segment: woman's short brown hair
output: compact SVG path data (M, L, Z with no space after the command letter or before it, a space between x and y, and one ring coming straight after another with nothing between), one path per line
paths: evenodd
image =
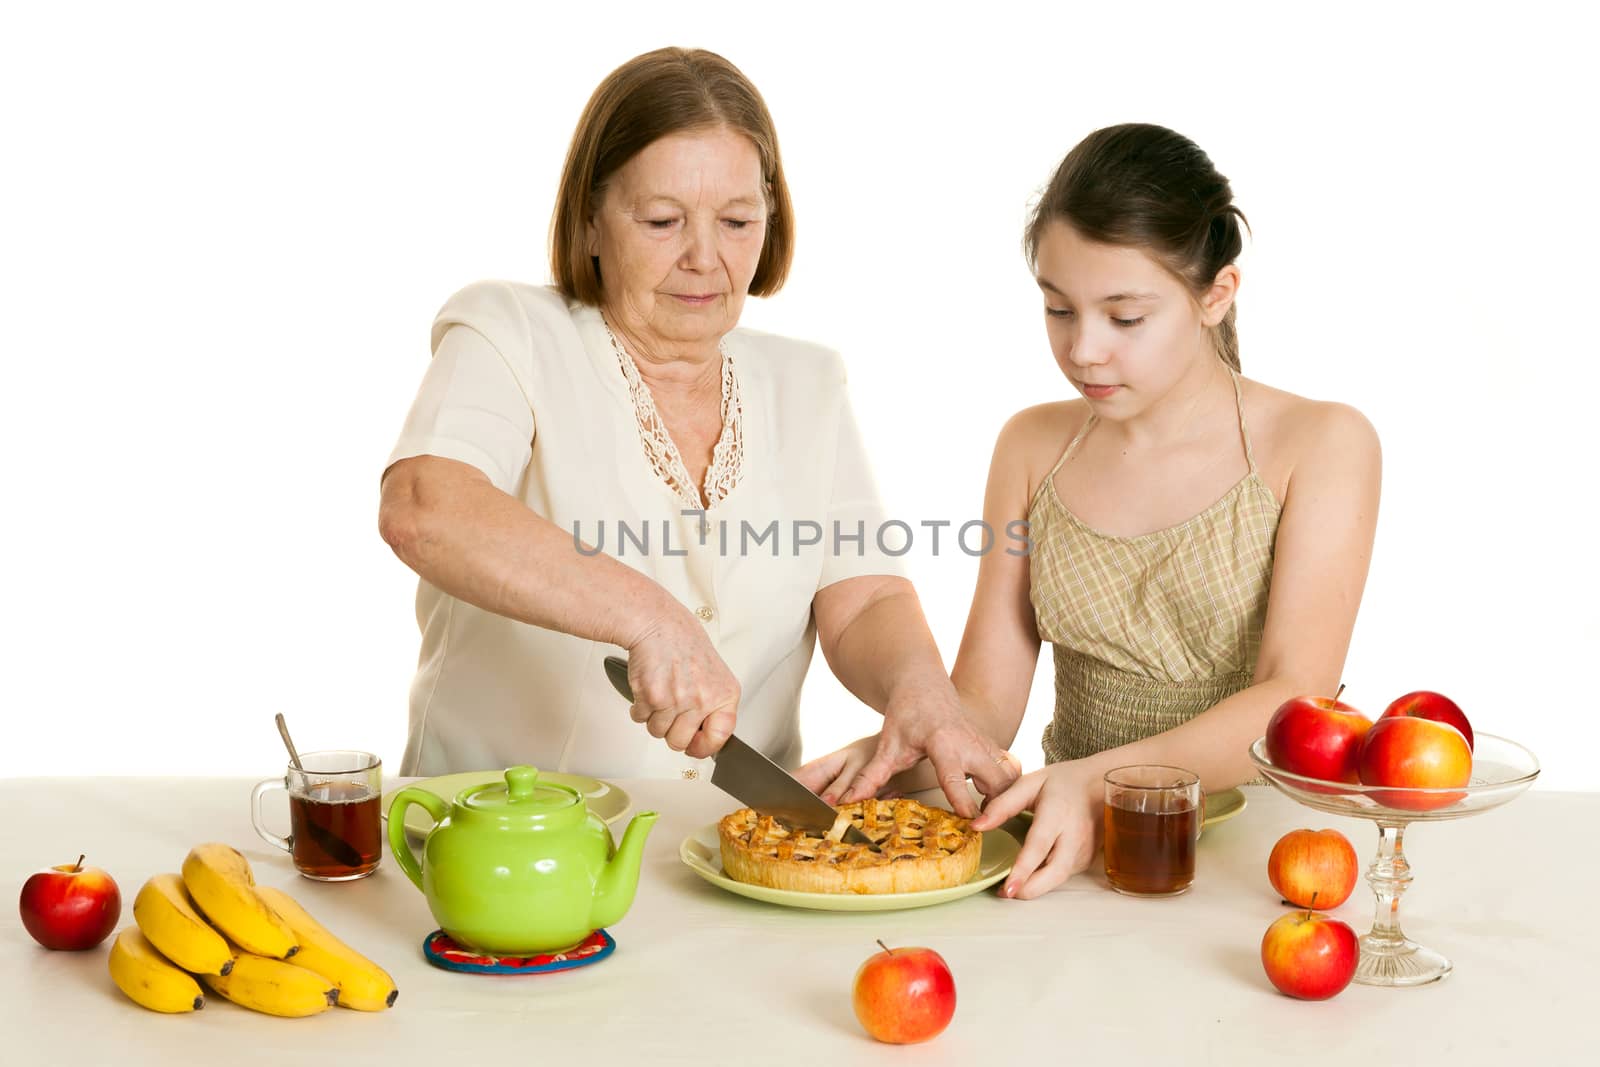
M758 151L768 198L767 233L748 293L764 297L780 290L792 262L794 238L793 215L774 125L761 95L743 73L720 55L700 49L663 48L635 57L609 74L595 90L578 122L563 169L551 230L550 249L553 279L564 296L591 306L601 303L599 264L586 253L586 230L607 180L643 149L660 138L675 133L726 126L747 136Z

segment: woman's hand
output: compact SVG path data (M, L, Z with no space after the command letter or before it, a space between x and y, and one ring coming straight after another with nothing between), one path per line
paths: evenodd
M714 755L734 731L741 687L695 618L678 605L678 609L646 628L644 635L629 645L629 680L635 700L629 711L634 721L644 724L652 736L665 739L669 747L697 759Z
M1096 833L1100 823L1103 804L1097 801L1099 778L1084 771L1077 762L1056 763L1021 777L1012 787L986 802L983 813L971 823L974 830L989 831L1024 810L1033 810L1033 821L1000 895L1030 900L1046 893L1089 865L1096 851Z
M942 789L957 814L970 818L978 813L965 783L969 775L984 797L995 797L1014 782L1020 772L1020 764L978 730L963 709L953 686L943 674L925 684L896 690L884 710L884 726L871 755L839 798L840 802L853 802L879 795L893 776L909 769L925 757L931 762L938 787ZM845 750L858 755L865 739Z
M795 771L794 777L809 789L830 804L837 805L844 794L870 760L877 748L881 735L873 734L857 740L833 752L806 763Z

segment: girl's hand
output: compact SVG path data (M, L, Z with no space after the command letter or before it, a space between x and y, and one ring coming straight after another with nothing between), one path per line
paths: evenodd
M1070 876L1088 867L1094 855L1102 805L1092 800L1099 779L1084 772L1075 761L1051 765L1021 777L1011 788L986 802L983 813L971 823L974 830L989 831L1024 810L1033 810L1033 821L1000 895L1032 900L1066 881Z
M734 731L741 690L739 683L715 649L699 622L680 606L677 612L655 622L629 648L629 680L635 700L629 711L634 721L644 724L652 736L665 739L669 747L697 759L714 755Z

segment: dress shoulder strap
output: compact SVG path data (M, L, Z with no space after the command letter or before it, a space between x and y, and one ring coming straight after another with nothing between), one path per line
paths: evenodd
M1096 420L1096 416L1092 412L1064 449L1048 473L1035 488L1033 498L1035 502L1051 481L1059 469L1075 450Z
M1239 425L1241 435L1249 469L1252 474L1257 473L1257 469L1253 454L1250 435L1244 411L1239 374L1230 367L1229 371L1235 391Z
M1092 412L1065 448L1048 474L1046 479L1053 478L1055 474L1077 447L1097 420L1097 416Z

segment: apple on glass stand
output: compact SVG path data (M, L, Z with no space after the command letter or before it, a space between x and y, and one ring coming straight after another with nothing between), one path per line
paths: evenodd
M1328 781L1355 783L1358 779L1358 759L1361 743L1372 723L1364 714L1337 699L1344 689L1342 685L1335 697L1299 696L1284 702L1274 713L1265 731L1266 749L1274 763L1295 774Z
M1470 723L1461 708L1454 701L1440 693L1426 690L1419 690L1402 696L1393 701L1380 716L1380 720L1398 717L1411 717L1440 722L1454 727L1462 733L1467 743L1469 751L1473 748L1474 736Z
M1405 787L1372 795L1374 800L1390 807L1414 810L1430 810L1454 803L1466 794L1454 790L1469 784L1473 765L1473 752L1462 732L1445 723L1421 717L1384 717L1374 724L1361 742L1358 777L1363 785Z

